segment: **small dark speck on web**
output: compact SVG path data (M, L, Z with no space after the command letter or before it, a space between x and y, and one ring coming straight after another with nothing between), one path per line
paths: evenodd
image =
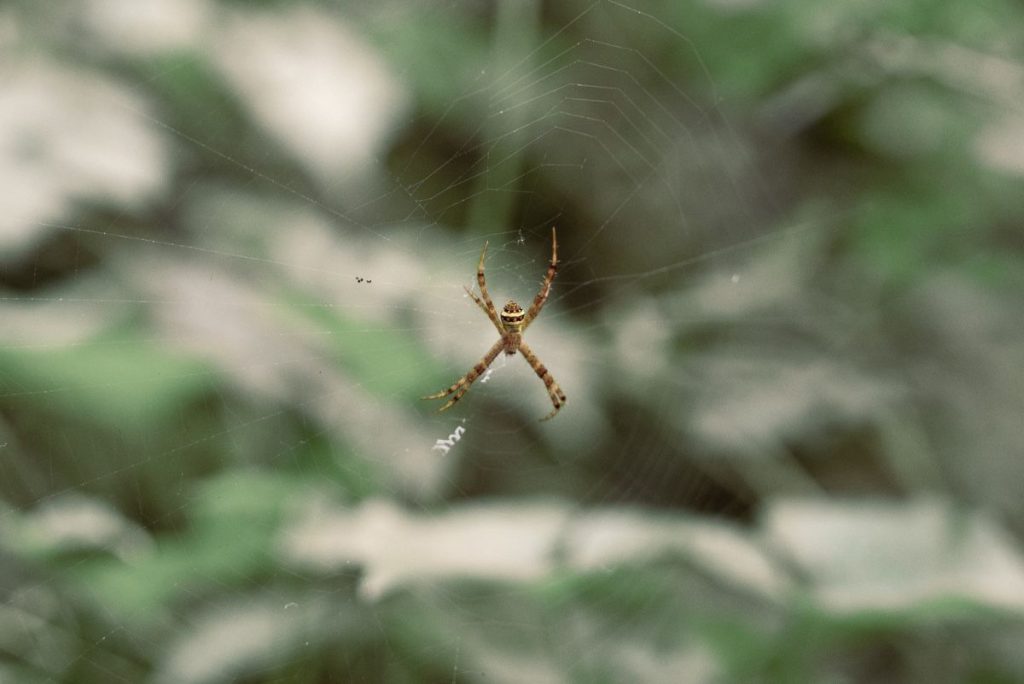
M361 283L366 282L364 283L371 284L372 280L362 278L357 276L356 279L357 283Z

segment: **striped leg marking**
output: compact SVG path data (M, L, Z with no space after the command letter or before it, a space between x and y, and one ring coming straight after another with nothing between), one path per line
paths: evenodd
M541 362L526 343L521 341L519 346L519 350L537 375L544 383L554 407L553 411L540 420L545 421L554 417L566 402L567 398L562 390L551 374Z
M489 317L491 317L493 322L498 326L499 332L503 331L492 300L489 295L484 274L484 265L488 242L485 241L478 264L477 275L478 286L480 291L482 300Z
M523 329L526 329L540 312L549 295L552 282L557 272L558 264L556 230L554 226L552 229L552 254L550 263L546 274L542 282L540 290L534 299L524 319Z
M488 309L485 303L467 287L463 286L465 291L484 312L496 327L499 333L503 333L504 332L497 313L492 309Z
M505 346L504 339L500 339L492 347L481 361L476 364L472 370L449 387L436 393L422 397L424 399L438 399L453 395L451 399L438 410L441 411L447 410L466 394L474 381L483 374Z

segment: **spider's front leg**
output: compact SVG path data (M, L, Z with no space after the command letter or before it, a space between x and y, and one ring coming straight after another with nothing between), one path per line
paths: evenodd
M549 295L552 283L557 273L558 265L557 240L555 227L552 227L552 253L548 269L541 285L540 289L526 314L523 324L523 330L529 327L540 312L544 305Z
M422 399L437 399L444 398L450 395L454 395L439 411L447 410L465 395L471 385L490 365L506 345L504 337L494 344L481 361L476 364L472 370L449 387L436 393L422 397Z
M488 244L485 240L478 263L477 276L478 285L481 295L480 300L467 289L467 291L474 300L485 312L497 328L500 334L504 332L497 312L491 299L487 288L484 270L485 260Z
M487 308L483 301L468 288L464 286L464 290L483 311L489 318L500 334L504 334L504 331L499 318L496 312Z

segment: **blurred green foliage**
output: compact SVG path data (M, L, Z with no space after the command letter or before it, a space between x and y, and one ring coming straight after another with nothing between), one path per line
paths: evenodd
M0 682L162 682L483 681L1006 682L1024 679L1020 655L1024 453L1022 446L1024 143L1024 8L1014 2L569 2L528 4L536 25L515 24L509 2L457 3L201 2L196 39L136 52L101 30L121 27L94 2L63 14L23 1L0 10L0 29L17 37L4 53L17 62L98 75L152 106L138 116L169 151L159 197L143 199L67 190L31 225L33 244L0 252L5 329L0 345ZM380 167L363 179L323 173L272 126L275 101L253 103L223 65L235 25L302 11L366 40L397 76L410 101L371 158ZM560 338L573 415L538 429L514 390L473 389L474 422L459 442L437 449L467 414L435 421L415 401L466 369L434 359L439 346L474 348L488 325L452 282L470 281L480 243L489 238L495 279L533 289L550 224L557 222L565 260L545 320ZM809 497L821 505L786 523L771 520L773 507ZM805 542L799 533L834 514L829 544ZM609 511L609 543L592 540L579 527ZM37 154L14 125L23 147L6 154L18 170ZM321 65L286 63L282 70L298 81ZM351 268L375 280L353 295ZM70 125L56 120L51 138L68 136ZM27 105L0 99L0 115Z

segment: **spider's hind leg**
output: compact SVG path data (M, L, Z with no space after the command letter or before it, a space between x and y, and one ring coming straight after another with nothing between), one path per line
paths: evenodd
M451 407L469 390L470 386L479 376L483 374L504 347L505 343L504 339L499 339L486 354L481 361L476 364L473 369L449 387L433 394L422 397L422 399L439 399L454 395L439 411L443 411Z
M528 345L521 341L519 345L519 350L523 355L534 371L543 382L554 407L553 411L540 420L545 421L551 419L557 414L567 401L566 396L554 378Z
M560 387L556 383L550 388L548 388L549 396L555 408L547 415L539 420L546 421L554 417L566 403L567 399Z

